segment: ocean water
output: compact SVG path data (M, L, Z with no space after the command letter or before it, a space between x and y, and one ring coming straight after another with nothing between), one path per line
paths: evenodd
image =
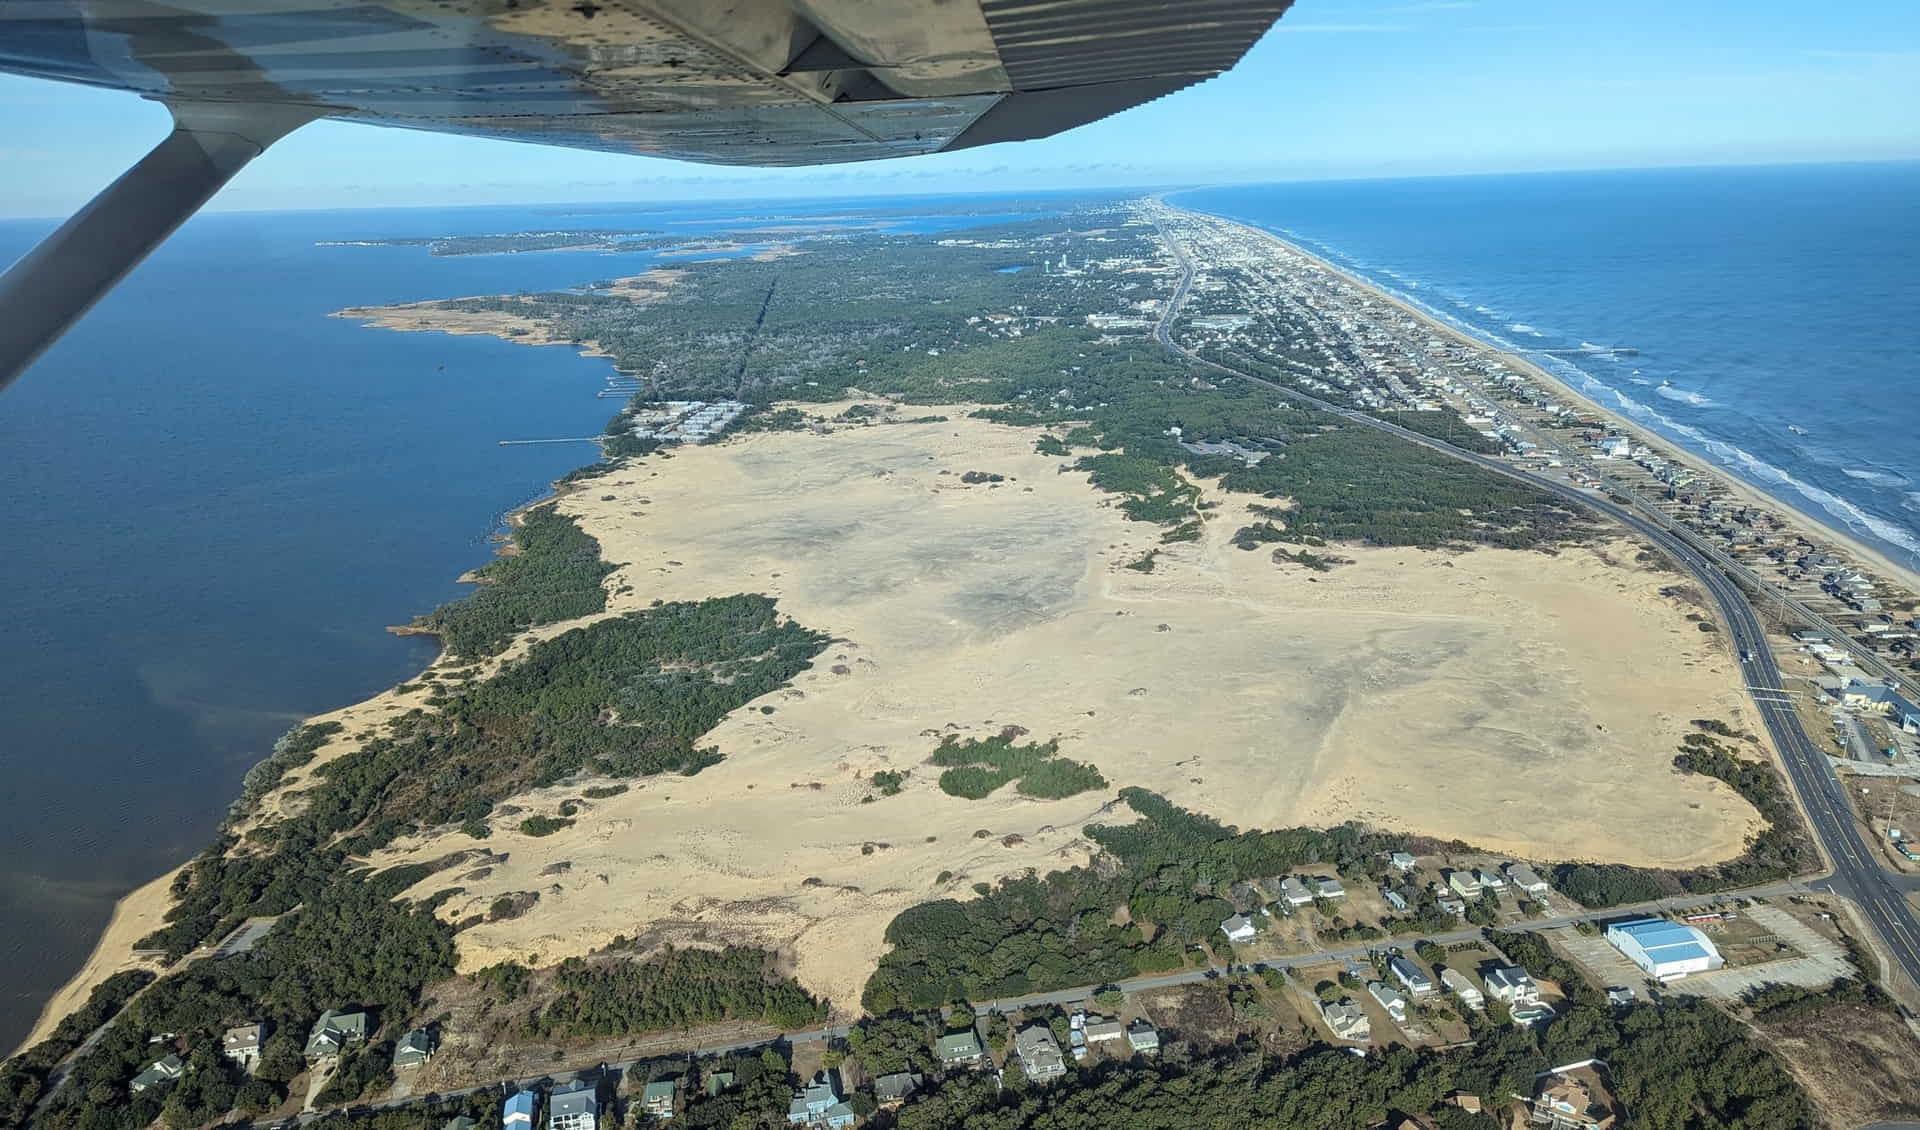
M1815 518L1870 542L1904 565L1920 569L1920 206L1920 162L1601 172L1295 184L1208 189L1174 194L1171 202L1267 228L1494 344L1520 351L1607 407L1619 410ZM1638 356L1601 354L1596 347L1631 347Z
M316 242L572 228L640 228L702 235L846 210L844 201L797 206L725 204L688 208L492 208L202 216L192 221L0 398L0 494L8 503L6 551L0 553L0 788L9 817L0 823L0 1046L23 1038L48 994L80 966L120 895L194 854L210 840L246 769L301 717L355 701L410 677L433 656L433 644L382 631L463 592L455 577L486 560L504 512L543 494L552 480L597 456L589 444L498 447L498 439L594 436L620 403L594 397L612 366L560 346L533 348L485 337L392 333L325 316L340 307L569 286L647 268L654 255L562 252L435 258L422 248L318 247ZM892 230L931 231L1033 215L1031 204L987 197L973 215L915 213L959 200L919 200L886 217ZM12 261L52 224L0 221L0 264Z

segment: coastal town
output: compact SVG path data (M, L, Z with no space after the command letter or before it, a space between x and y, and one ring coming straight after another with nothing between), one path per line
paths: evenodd
M514 548L488 594L577 583L596 603L566 602L575 627L489 665L516 637L498 630L395 693L392 712L296 732L265 766L293 786L235 830L237 867L319 813L345 875L384 883L367 914L400 915L435 950L388 993L230 989L290 956L288 938L343 888L204 883L215 905L140 946L127 1006L189 977L188 1022L117 1031L104 1005L93 1028L56 1037L37 1104L69 1114L100 1093L177 1127L219 1124L229 1110L276 1127L346 1117L464 1130L730 1124L750 1110L803 1127L909 1126L942 1104L1013 1104L1122 1077L1171 1079L1254 1046L1305 1073L1416 1062L1445 1076L1444 1111L1387 1107L1365 1125L1390 1130L1631 1124L1645 1068L1616 1065L1627 1025L1681 1023L1765 1033L1783 1070L1829 1106L1890 1111L1914 1056L1904 1032L1914 990L1875 947L1889 932L1859 887L1816 876L1818 854L1746 713L1700 718L1749 689L1794 710L1868 786L1850 817L1809 809L1812 835L1831 845L1836 819L1869 827L1893 868L1913 862L1898 782L1916 766L1911 600L1841 542L1814 537L1514 359L1467 341L1259 232L1147 200L1061 231L927 241L1023 285L1024 300L850 347L816 400L671 380L636 390L603 441L654 461L591 468ZM1673 780L1626 768L1686 825L1711 801L1744 813L1721 845L1651 864L1585 863L1638 849L1543 847L1540 814L1505 806L1454 836L1414 834L1431 803L1417 798L1379 834L1357 818L1266 867L1232 853L1247 813L1280 830L1286 820L1228 806L1277 760L1252 737L1210 737L1190 706L1222 677L1201 655L1175 664L1203 681L1172 687L1180 760L1155 770L1132 748L1099 771L1013 744L1027 729L1005 724L1014 693L938 653L938 687L972 681L997 751L1120 781L1119 800L1081 802L1016 785L992 800L946 787L947 743L891 682L874 682L909 732L849 738L846 687L895 678L917 658L884 634L927 622L887 605L871 620L842 620L862 549L844 533L852 511L893 550L964 539L937 564L881 556L871 575L924 577L1006 557L1024 578L1040 541L1067 542L1066 572L1133 584L1097 616L1032 616L1032 622L1125 622L1129 603L1158 602L1142 639L1187 635L1220 653L1234 626L1148 588L1227 560L1269 591L1328 602L1366 539L1287 541L1277 493L1222 501L1165 470L1167 486L1103 494L1079 475L1120 444L1090 431L1111 392L1088 355L1120 371L1149 356L1143 400L1194 393L1192 415L1154 421L1148 442L1215 475L1276 468L1301 450L1203 399L1253 382L1303 397L1320 432L1361 417L1457 451L1635 515L1663 515L1708 553L1761 578L1752 607L1769 618L1764 641L1649 560L1617 567L1573 522L1488 553L1538 571L1577 551L1648 592L1641 614L1687 649L1651 683L1710 668L1660 715L1679 748L1637 752ZM581 684L492 723L493 683L535 669L602 629L688 615L702 598L766 588L794 620L757 629L832 624L835 636L770 643L758 633L702 664L676 659L621 676L651 694L689 688L707 713ZM715 744L657 789L642 770L582 758L494 788L484 775L538 735L629 720L639 702L692 715L687 738ZM1056 385L1023 386L1000 407L908 411L912 394L864 391L986 344L1014 348L1065 333ZM509 743L437 776L450 797L416 824L404 773L393 803L352 775L437 709L461 722L422 747L450 759L482 724L504 724ZM1077 757L1157 740L1097 698L1072 702ZM1443 555L1396 553L1389 584L1404 591L1476 552L1452 531ZM1820 1089L1851 1038L1886 1050L1849 1097ZM741 927L808 901L801 928L840 940L839 951ZM1098 829L1124 803L1169 837L1132 840L1132 858ZM525 299L506 304L555 340L603 346ZM1120 673L1127 704L1163 693L1162 670L1136 660ZM1493 1080L1465 1069L1480 1053L1524 1046L1523 1067ZM355 964L375 952L348 930L305 939ZM1790 1022L1818 1003L1846 1010L1847 1023L1809 1036ZM674 854L710 836L773 851L765 857ZM823 350L811 340L755 346L775 366ZM1426 794L1464 772L1444 764L1399 779ZM737 665L784 653L795 664L752 684ZM1021 531L1015 552L972 545L992 523ZM725 968L676 982L673 963L691 952ZM1752 647L1777 651L1792 693L1753 663ZM1098 649L1078 640L1054 653L1091 669ZM807 823L840 811L856 842ZM1479 777L1455 807L1512 784ZM951 947L977 967L936 972ZM1255 725L1274 727L1284 704L1262 703ZM778 555L739 533L764 523ZM1291 845L1301 828L1243 835ZM1019 905L996 940L997 899ZM944 508L963 517L951 532L927 518ZM1257 521L1229 539L1217 516ZM625 316L594 306L596 334ZM909 920L939 927L916 943Z

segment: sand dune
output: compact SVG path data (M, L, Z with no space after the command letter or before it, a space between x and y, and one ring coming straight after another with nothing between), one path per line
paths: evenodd
M484 847L509 854L480 879L437 875L416 889L466 888L442 909L451 919L481 912L501 893L535 891L542 897L527 915L460 934L464 969L511 957L547 964L624 934L792 946L801 979L842 1006L855 1005L889 919L906 906L1026 869L1064 866L1087 857L1078 829L1113 800L1111 791L1044 803L1003 791L981 802L942 795L925 760L944 733L985 734L1016 724L1100 769L1115 786L1144 785L1233 824L1268 827L1358 818L1543 859L1597 858L1664 867L1698 864L1737 854L1756 814L1722 785L1676 775L1667 764L1690 717L1717 716L1740 725L1746 708L1732 664L1660 589L1678 578L1636 568L1630 543L1560 553L1344 550L1355 563L1322 575L1229 545L1246 500L1227 496L1200 543L1168 547L1151 575L1120 568L1156 543L1159 529L1128 522L1079 475L1032 451L1036 432L972 420L951 409L949 422L758 435L649 460L562 500L618 564L611 612L741 591L772 593L785 613L840 640L791 686L734 713L708 737L728 759L695 777L637 780L628 794L587 803L576 827L538 840L501 827ZM448 833L399 845L382 862L432 858L474 841ZM912 772L903 794L867 802L866 775L885 767ZM527 811L553 811L578 785L515 799ZM999 485L960 483L969 469L1008 476Z

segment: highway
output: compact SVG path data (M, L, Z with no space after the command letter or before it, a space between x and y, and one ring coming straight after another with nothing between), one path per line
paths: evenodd
M1920 987L1920 922L1904 895L1920 888L1920 881L1885 871L1855 823L1842 787L1826 758L1802 729L1790 695L1784 688L1768 640L1750 601L1732 577L1695 546L1693 538L1676 531L1664 514L1622 507L1571 485L1517 468L1498 458L1474 453L1375 417L1202 358L1174 341L1170 329L1188 295L1195 270L1184 246L1154 216L1155 227L1180 264L1182 274L1153 334L1161 345L1189 361L1267 387L1288 398L1522 482L1615 520L1651 542L1703 585L1713 597L1729 630L1748 690L1772 738L1817 839L1832 866L1831 874L1812 884L1854 902L1881 941L1885 953Z

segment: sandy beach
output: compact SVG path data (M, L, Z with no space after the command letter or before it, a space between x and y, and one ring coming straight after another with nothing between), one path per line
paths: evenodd
M1521 355L1512 353L1439 319L1427 311L1384 290L1377 285L1272 232L1207 213L1196 213L1231 223L1292 252L1416 318L1434 332L1498 357L1502 362L1532 378L1670 460L1708 472L1733 496L1743 503L1772 512L1783 519L1791 529L1812 541L1832 544L1886 580L1920 595L1920 572L1889 559L1883 551L1772 494L1700 454L1687 449L1614 408L1610 408L1556 374Z
M794 685L737 711L706 737L727 759L696 776L636 780L625 795L588 801L584 781L514 799L518 811L552 813L570 799L583 807L575 827L534 839L501 822L486 842L451 831L399 843L379 864L430 860L467 847L505 854L481 872L432 876L412 893L463 887L441 910L452 921L482 912L503 893L538 893L525 917L475 926L458 937L462 969L510 958L548 964L625 934L682 942L750 941L792 950L802 982L849 1008L881 950L885 924L905 907L1023 871L1085 861L1081 825L1106 813L1119 786L1144 785L1233 824L1268 827L1359 819L1539 859L1599 858L1653 866L1694 866L1738 854L1756 816L1724 786L1675 774L1667 762L1691 717L1716 716L1744 726L1747 706L1722 648L1685 618L1693 607L1659 592L1678 578L1633 564L1637 547L1623 539L1559 554L1346 549L1354 564L1321 575L1231 546L1247 500L1224 495L1202 542L1168 547L1150 575L1121 567L1157 544L1158 528L1125 521L1108 497L1032 448L1037 433L951 414L946 422L750 436L637 464L561 500L617 564L609 613L742 591L774 594L784 613L838 640ZM987 735L1011 724L1062 742L1062 754L1098 766L1112 787L1059 801L1028 800L1007 789L979 802L944 795L926 761L943 734ZM866 801L877 769L910 773L902 794ZM968 469L1007 476L1001 484L961 484Z

